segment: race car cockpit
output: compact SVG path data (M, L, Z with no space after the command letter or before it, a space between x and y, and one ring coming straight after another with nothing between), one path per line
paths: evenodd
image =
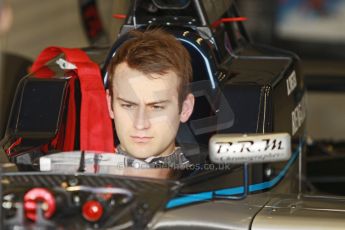
M66 129L61 126L68 113L68 109L66 98L70 96L68 90L69 78L66 74L65 70L59 68L59 61L61 61L61 55L51 62L53 65L49 68L54 70L54 78L37 78L34 73L30 76L25 77L18 87L15 100L13 105L11 118L9 122L7 136L12 137L9 139L21 139L21 143L15 146L25 149L35 148L35 145L41 145L46 144L57 135L60 129ZM193 93L196 97L196 108L190 126L192 130L187 126L182 126L176 140L180 145L189 144L193 144L197 146L201 139L197 141L192 133L196 133L199 135L208 134L202 138L205 140L203 144L205 147L212 132L217 132L217 123L224 128L230 127L233 122L233 113L230 107L224 102L225 98L221 93L216 86L217 81L214 74L218 74L215 65L217 64L211 61L215 60L205 41L193 31L174 31L175 36L187 47L192 56L194 73L194 80L191 87ZM105 63L113 56L120 42L116 42L108 56ZM80 92L76 91L75 96L80 105ZM78 138L75 138L76 142L73 149L79 149ZM216 114L216 110L220 111L219 106L222 106L222 113ZM105 73L103 82L107 83L107 73ZM13 147L9 148L8 152L15 152ZM19 151L16 155L17 158L20 154ZM79 136L78 132L76 132L75 136Z

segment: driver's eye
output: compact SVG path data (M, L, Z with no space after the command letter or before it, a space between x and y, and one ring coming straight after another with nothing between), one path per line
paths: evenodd
M156 111L159 111L164 109L166 107L159 105L153 105L151 108Z
M124 103L120 104L122 108L129 109L134 109L135 107L135 105L133 104Z

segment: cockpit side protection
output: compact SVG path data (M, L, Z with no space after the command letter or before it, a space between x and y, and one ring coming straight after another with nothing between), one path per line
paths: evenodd
M198 193L190 194L181 194L174 198L168 201L166 205L166 209L170 209L192 204L198 203L200 202L209 201L215 198L222 198L226 199L231 196L242 194L245 190L244 186L234 187L226 188L218 190L208 191ZM301 157L303 147L305 144L305 137L299 141L300 142L299 146L295 149L292 155L288 161L282 169L277 176L270 180L265 182L254 184L250 184L248 188L248 192L256 192L271 188L278 184L287 173L290 168L297 158Z
M74 48L50 47L42 51L34 63L31 70L37 78L50 78L54 77L52 72L45 64L61 53L65 54L66 61L59 59L57 63L61 68L72 72L69 87L70 95L68 99L68 110L63 141L63 151L70 151L74 149L74 141L76 130L76 105L74 96L75 82L78 79L80 83L80 87L82 98L80 112L80 150L89 150L103 152L114 152L113 134L112 123L107 111L106 96L99 67L96 63L92 62L85 52L79 49Z

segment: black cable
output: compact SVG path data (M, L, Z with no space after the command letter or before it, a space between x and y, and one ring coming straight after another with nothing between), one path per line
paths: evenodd
M81 154L80 160L79 167L77 171L78 172L85 172L85 151L82 151Z

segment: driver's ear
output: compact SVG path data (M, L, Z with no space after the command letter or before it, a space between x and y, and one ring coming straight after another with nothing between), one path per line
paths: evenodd
M189 93L186 97L182 104L182 107L180 115L180 120L182 123L187 122L193 111L195 100L194 95L191 93Z
M114 112L112 106L112 100L109 89L107 89L106 92L106 96L108 109L109 115L111 118L112 119L114 119Z

